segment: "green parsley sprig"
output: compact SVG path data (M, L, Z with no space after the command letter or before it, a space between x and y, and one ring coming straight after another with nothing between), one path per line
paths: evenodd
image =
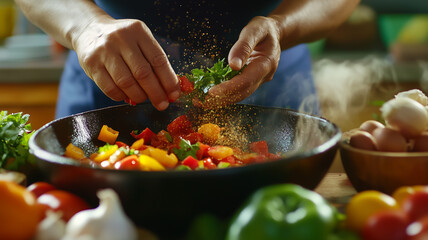
M20 166L27 164L30 160L29 155L29 147L28 142L30 138L34 131L31 130L31 124L27 123L30 117L28 114L18 113L14 113L10 114L6 111L1 111L0 114L0 167L10 170L18 170Z
M240 73L244 68L237 70L232 70L230 66L225 63L225 59L221 59L210 68L202 69L204 68L196 68L191 70L191 74L186 74L186 76L194 85L194 91L190 95L191 98L197 98L203 101L206 95L210 88L223 82L227 81L231 79Z

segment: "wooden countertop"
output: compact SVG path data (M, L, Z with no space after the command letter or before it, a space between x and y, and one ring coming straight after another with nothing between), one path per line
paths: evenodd
M326 175L319 185L319 186L314 190L320 194L336 207L337 207L339 211L344 212L344 210L351 197L356 194L356 191L349 181L347 175L344 173L327 173Z

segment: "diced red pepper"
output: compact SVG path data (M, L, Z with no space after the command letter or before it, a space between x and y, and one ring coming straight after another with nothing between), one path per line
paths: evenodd
M190 141L191 144L194 144L198 142L202 142L204 138L202 134L197 132L193 132L193 133L188 134L184 137L183 138L189 141Z
M154 147L163 149L167 147L170 143L170 141L167 136L168 134L165 130L161 130L158 134L152 137L151 140L151 145Z
M192 157L193 156L189 156L187 157L182 161L182 165L188 166L189 167L193 170L197 168L199 165L199 164L198 160Z
M201 159L200 160L204 158L209 156L208 153L208 151L210 147L209 145L201 143L200 141L199 143L199 149L196 153L197 159Z
M141 133L137 134L136 135L135 131L132 131L131 134L135 139L139 139L144 138L144 141L146 145L150 144L150 143L152 139L156 134L153 132L148 128L145 128Z
M216 164L214 163L213 162L211 158L206 158L203 160L204 166L207 169L213 169L217 168Z
M194 89L194 85L187 77L183 75L184 76L179 76L180 88L183 93L187 94L191 93Z
M140 163L137 156L135 155L130 155L115 163L114 168L120 170L140 170Z
M277 160L281 158L281 156L279 154L269 153L265 155L267 156L266 157L270 160Z
M253 142L249 144L249 148L251 152L257 153L263 155L267 155L269 153L268 148L267 142L265 141L256 141L258 142Z
M170 134L174 136L181 135L186 135L191 133L194 132L193 127L192 129L192 124L188 119L186 115L181 115L175 119L167 126L167 130Z
M130 146L125 143L120 141L116 141L115 144L116 145L120 148L121 147L128 147Z

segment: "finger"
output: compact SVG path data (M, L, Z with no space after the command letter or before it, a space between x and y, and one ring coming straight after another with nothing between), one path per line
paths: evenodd
M206 102L205 106L213 105L217 105L221 106L230 104L235 103L241 101L252 94L260 85L269 73L270 66L264 61L257 60L250 62L246 68L241 73L230 80L222 83L211 88L208 93L206 97Z
M116 101L121 101L125 99L126 95L122 90L118 88L113 80L105 68L100 68L93 72L92 77L94 81L103 93L107 96Z
M244 28L241 32L239 37L237 41L232 47L229 53L228 59L229 65L233 70L237 70L241 69L246 62L253 51L259 40L249 28Z
M151 36L147 36L139 42L139 46L144 56L152 68L167 96L169 100L174 101L180 96L180 90L179 81L177 76L169 62L167 57L165 53L161 47L156 40ZM151 47L144 47L148 45L146 44L151 44Z
M111 57L106 60L106 68L113 80L117 87L121 89L129 98L138 103L144 102L147 98L146 94L137 82L130 71L128 67L122 58L118 57Z
M135 77L136 81L141 89L143 89L147 96L151 101L154 106L159 110L163 110L167 108L169 104L169 99L164 89L154 73L151 66L143 56L144 55L139 55L142 57L137 57L137 55L128 55L128 59L134 58L133 62L130 60L128 60L130 66L133 70ZM137 50L133 50L141 53L139 49Z

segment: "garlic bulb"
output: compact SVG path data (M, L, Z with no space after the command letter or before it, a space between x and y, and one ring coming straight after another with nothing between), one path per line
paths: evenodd
M47 210L46 213L46 217L39 223L37 231L35 235L34 240L60 240L63 235L65 232L66 225L65 221L61 219L61 217L62 213L49 210Z
M394 98L402 98L400 97L410 98L418 102L424 106L428 105L428 98L421 90L417 89L413 89L411 90L400 92L394 96L396 97Z
M90 209L79 212L70 219L66 227L66 232L63 240L89 239L96 240L94 239L111 240L125 239L130 240L137 239L137 231L133 223L125 214L122 208L118 195L111 188L98 191L97 195L100 200L100 203L98 207L94 209Z
M402 97L398 97L390 100L383 104L383 105L380 109L382 113L382 117L386 120L386 125L395 130L400 132L404 137L410 138L414 137L420 134L427 129L428 125L428 113L424 106L415 100L410 98Z

